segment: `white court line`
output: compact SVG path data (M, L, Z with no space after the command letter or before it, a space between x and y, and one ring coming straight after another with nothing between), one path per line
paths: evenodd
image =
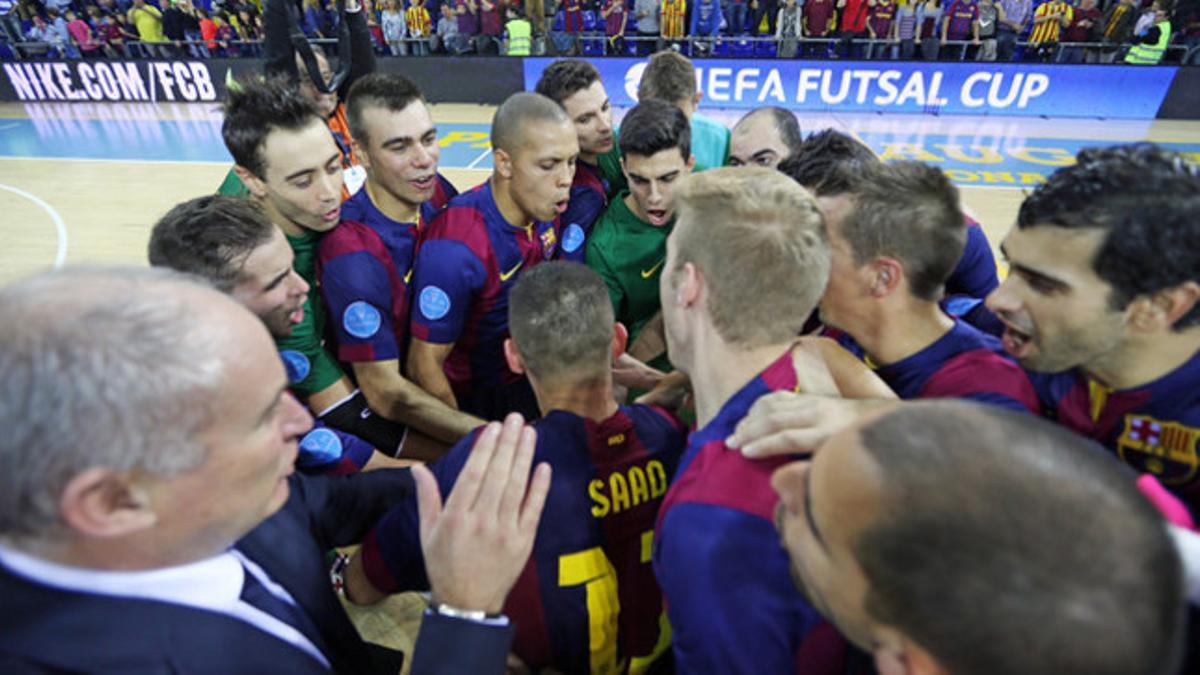
M475 169L479 163L481 163L484 159L490 155L492 151L491 148L488 148L477 157L469 164L464 168L469 169Z
M54 263L54 268L62 267L66 258L68 246L68 236L65 224L58 212L40 198L23 190L4 184L0 184L0 189L9 191L27 199L38 206L47 213L55 225L57 237L57 250Z

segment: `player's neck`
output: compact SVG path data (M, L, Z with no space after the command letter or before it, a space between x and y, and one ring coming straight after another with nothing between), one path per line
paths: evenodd
M494 173L489 180L494 201L500 213L507 223L514 227L525 228L533 221L516 202L509 191L510 183Z
M792 345L792 341L748 349L730 345L714 333L697 343L692 366L688 371L692 384L696 407L697 429L701 429L713 419L729 399L760 373L786 353Z
M370 174L364 187L370 200L381 213L391 220L398 223L418 223L420 205L411 203L397 198L376 182Z
M853 335L874 362L879 365L889 365L903 360L927 348L952 330L954 326L954 320L945 314L935 302L914 300L902 303L898 307L885 309L884 314L879 320L871 322L871 327L861 332L863 336Z
M602 377L559 383L547 387L535 386L535 393L540 409L544 415L553 410L562 410L596 422L603 421L617 412L618 406L613 396L611 374Z
M1084 371L1092 378L1116 390L1136 388L1153 382L1183 366L1200 351L1200 326L1180 331L1150 336L1135 336L1119 348L1083 367Z
M303 236L305 232L304 228L297 225L281 213L269 199L260 199L259 202L262 206L265 214L274 223L287 235L293 237L298 237Z
M594 167L598 164L598 154L586 153L581 152L578 156L577 161L588 165Z

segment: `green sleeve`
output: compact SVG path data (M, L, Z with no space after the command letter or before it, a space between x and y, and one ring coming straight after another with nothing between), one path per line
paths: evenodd
M241 197L250 195L249 191L235 171L231 168L217 191L217 195Z
M327 388L344 376L339 364L325 349L315 325L316 320L312 311L311 302L307 299L304 304L304 320L294 328L290 336L276 340L276 346L280 352L294 352L290 359L285 356L285 361L297 360L306 367L298 373L289 368L289 376L303 374L303 377L290 383L292 391L303 400ZM296 354L304 358L296 360Z
M585 262L587 266L597 272L604 281L614 310L614 316L621 316L625 296L625 292L616 273L612 268L601 246L603 239L590 239L585 255Z

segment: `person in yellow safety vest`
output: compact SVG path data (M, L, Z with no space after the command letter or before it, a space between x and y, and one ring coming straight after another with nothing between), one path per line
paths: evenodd
M511 6L507 10L508 20L505 25L507 48L505 54L512 56L528 56L531 52L531 42L532 26L523 16L520 8Z
M1153 4L1155 15L1155 25L1151 27L1145 35L1134 39L1135 43L1126 56L1125 63L1140 65L1155 65L1161 62L1171 37L1172 30L1164 0L1156 0Z

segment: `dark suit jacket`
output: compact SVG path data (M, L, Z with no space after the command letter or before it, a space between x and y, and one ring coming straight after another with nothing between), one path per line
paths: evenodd
M320 664L296 648L233 617L171 603L70 592L30 582L0 567L0 673L66 671L105 673L298 673L323 672ZM335 477L292 477L290 497L283 508L241 539L236 547L286 588L317 625L328 648L326 656L336 671L348 673L396 672L399 668L398 653L383 659L362 641L332 590L324 554L332 547L357 543L382 514L414 491L408 470L391 470Z

